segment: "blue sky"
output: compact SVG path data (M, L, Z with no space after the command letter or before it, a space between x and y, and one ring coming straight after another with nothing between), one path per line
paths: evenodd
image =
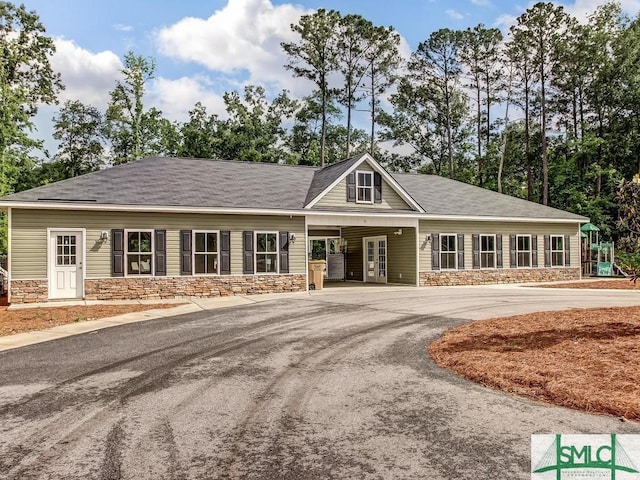
M280 42L293 40L289 25L317 8L336 9L343 14L352 13L360 14L377 25L392 26L402 35L407 54L434 31L443 27L462 29L482 23L505 30L532 3L495 0L304 0L291 3L281 0L104 0L23 0L26 7L37 12L49 35L55 39L57 48L53 63L67 88L60 96L60 100L77 99L104 110L122 65L122 56L129 51L155 58L157 64L156 77L149 87L146 103L161 109L169 119L184 121L195 102L200 101L213 113L224 114L221 96L225 91L241 89L246 83L264 84L273 95L285 87L299 97L311 92L312 85L303 80L295 79L282 67L286 59L279 46ZM605 0L563 0L562 5L579 18L584 18ZM36 121L40 136L52 149L50 120L57 109L47 106ZM622 0L621 4L627 13L635 16L640 10L640 0Z

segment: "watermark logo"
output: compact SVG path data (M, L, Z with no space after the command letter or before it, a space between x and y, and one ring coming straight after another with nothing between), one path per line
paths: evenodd
M532 435L531 448L532 470L532 480L640 480L640 471L636 465L640 464L640 435L561 435Z

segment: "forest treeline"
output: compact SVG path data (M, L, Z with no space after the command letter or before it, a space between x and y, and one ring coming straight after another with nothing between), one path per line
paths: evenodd
M636 250L638 232L629 232L629 222L620 222L620 210L636 212L640 196L630 180L640 169L640 19L627 17L616 2L603 4L581 23L561 6L539 2L522 13L505 35L498 29L480 25L464 30L440 29L428 35L406 59L400 53L400 34L390 26L378 26L363 17L321 9L290 26L297 40L281 44L288 62L282 66L294 76L312 82L313 94L298 100L285 90L274 96L262 85L247 85L243 91L228 91L223 97L227 115L222 118L197 102L189 112L189 119L182 123L168 120L159 109L145 105L145 93L156 72L155 60L130 52L123 59L122 79L115 82L106 112L77 100L61 104L53 120L57 152L45 152L34 131L34 118L42 104L55 104L64 84L49 62L56 48L36 12L0 0L0 194L4 195L152 155L216 158L245 161L316 165L330 164L357 153L370 152L389 169L441 175L591 217L608 238L634 237L625 248Z

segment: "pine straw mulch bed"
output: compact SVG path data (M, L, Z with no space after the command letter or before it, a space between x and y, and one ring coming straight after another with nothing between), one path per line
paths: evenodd
M536 288L564 288L587 289L604 289L627 290L637 289L640 293L640 280L637 284L630 279L625 278L623 279L599 280L584 279L584 280L578 282L545 284L535 285Z
M153 304L140 304L122 305L106 304L87 306L43 307L38 307L14 310L8 311L7 306L7 296L0 298L0 336L10 335L37 330L41 330L52 327L71 323L108 317L133 312L155 309L172 308L182 304L177 303Z
M592 413L608 414L640 422L640 307L617 308L573 309L564 311L535 313L475 322L445 332L443 336L428 346L429 353L438 365L452 370L466 378L492 388L537 400Z

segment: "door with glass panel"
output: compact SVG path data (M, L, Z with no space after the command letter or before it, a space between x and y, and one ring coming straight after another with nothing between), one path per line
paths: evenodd
M387 283L387 236L380 236L378 237L369 237L363 239L364 259L364 281L374 283Z
M309 238L309 260L326 260L326 267L324 271L324 278L333 280L344 279L344 258L342 254L340 245L341 241L339 237L330 237L326 238Z
M49 238L49 297L53 299L71 299L83 297L83 256L84 252L82 231L51 231Z

